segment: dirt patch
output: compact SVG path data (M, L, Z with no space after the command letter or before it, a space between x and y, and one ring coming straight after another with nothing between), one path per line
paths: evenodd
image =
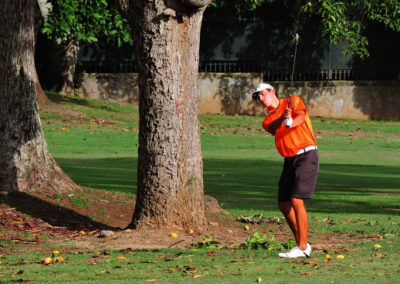
M275 240L285 242L292 237L286 224L281 221L273 221L260 224L246 224L239 222L237 217L220 208L216 200L210 196L206 196L205 201L208 223L207 229L202 232L190 232L182 228L158 230L143 230L126 229L131 221L134 209L135 198L123 194L85 188L81 191L67 194L35 194L17 193L0 198L0 240L32 244L43 243L64 246L72 241L77 248L92 249L100 247L119 249L141 249L179 247L188 247L194 242L201 241L203 236L212 236L214 240L226 244L243 242L256 231L262 234L274 234ZM310 239L316 249L331 248L366 239L369 236L342 234L338 233L328 234L310 233ZM100 237L101 230L112 231L112 235L104 238ZM171 238L172 231L178 235Z

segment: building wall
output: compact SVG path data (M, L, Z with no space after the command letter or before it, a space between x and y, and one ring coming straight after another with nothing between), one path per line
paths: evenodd
M287 97L290 92L301 96L306 104L309 114L313 116L364 119L379 119L400 120L400 81L321 81L295 82L291 92L290 82L268 82L275 87L280 97ZM261 73L199 73L199 112L203 114L208 113L261 115L266 114L265 109L257 102L251 100L251 91L255 86L263 81ZM134 103L138 101L138 94L137 73L107 74L92 74L85 74L80 92L84 97L104 99L121 102Z

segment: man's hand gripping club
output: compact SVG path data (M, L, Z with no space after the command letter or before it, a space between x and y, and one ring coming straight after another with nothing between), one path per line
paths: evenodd
M277 129L281 126L282 122L286 121L285 122L286 127L290 128L296 127L301 124L305 121L305 112L303 111L299 111L293 114L293 117L292 115L292 111L289 107L287 108L286 108L284 113L279 118L275 120L270 124L267 131L274 135ZM290 127L287 126L286 122L287 120L291 120L291 122Z

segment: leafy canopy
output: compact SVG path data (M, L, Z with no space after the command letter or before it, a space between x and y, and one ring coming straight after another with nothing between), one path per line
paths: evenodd
M303 20L318 17L321 24L320 31L321 35L332 43L337 44L344 41L348 42L347 50L345 50L345 54L350 53L358 56L362 59L369 56L368 48L368 40L365 33L369 22L381 23L393 31L400 32L400 1L394 0L344 0L340 1L336 0L215 0L211 3L211 7L218 8L234 8L237 14L244 13L258 9L263 5L267 5L273 2L279 1L284 2L285 5L293 7L297 12L297 17L302 24L308 24Z
M97 42L99 36L105 36L113 38L117 40L119 47L123 42L132 44L133 42L131 35L131 31L127 21L120 14L115 8L109 6L107 0L54 0L52 9L42 31L45 34L50 38L55 40L59 43L72 40L83 41L90 43Z

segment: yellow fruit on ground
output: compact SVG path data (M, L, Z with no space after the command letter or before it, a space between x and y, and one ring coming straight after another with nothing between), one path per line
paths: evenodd
M171 235L170 236L174 238L178 237L177 236L177 234L175 233L171 233Z
M49 265L51 263L52 259L49 257L48 257L44 259L43 264L45 265Z
M380 249L381 247L381 245L377 244L375 244L374 247L374 249Z
M60 262L64 262L64 258L61 256L57 258L57 261Z
M194 232L194 230L193 229L189 229L188 233L191 234L195 233Z
M344 256L342 255L337 255L337 259L344 259Z
M325 258L326 256L326 259L331 259L331 255L330 254L326 254Z

